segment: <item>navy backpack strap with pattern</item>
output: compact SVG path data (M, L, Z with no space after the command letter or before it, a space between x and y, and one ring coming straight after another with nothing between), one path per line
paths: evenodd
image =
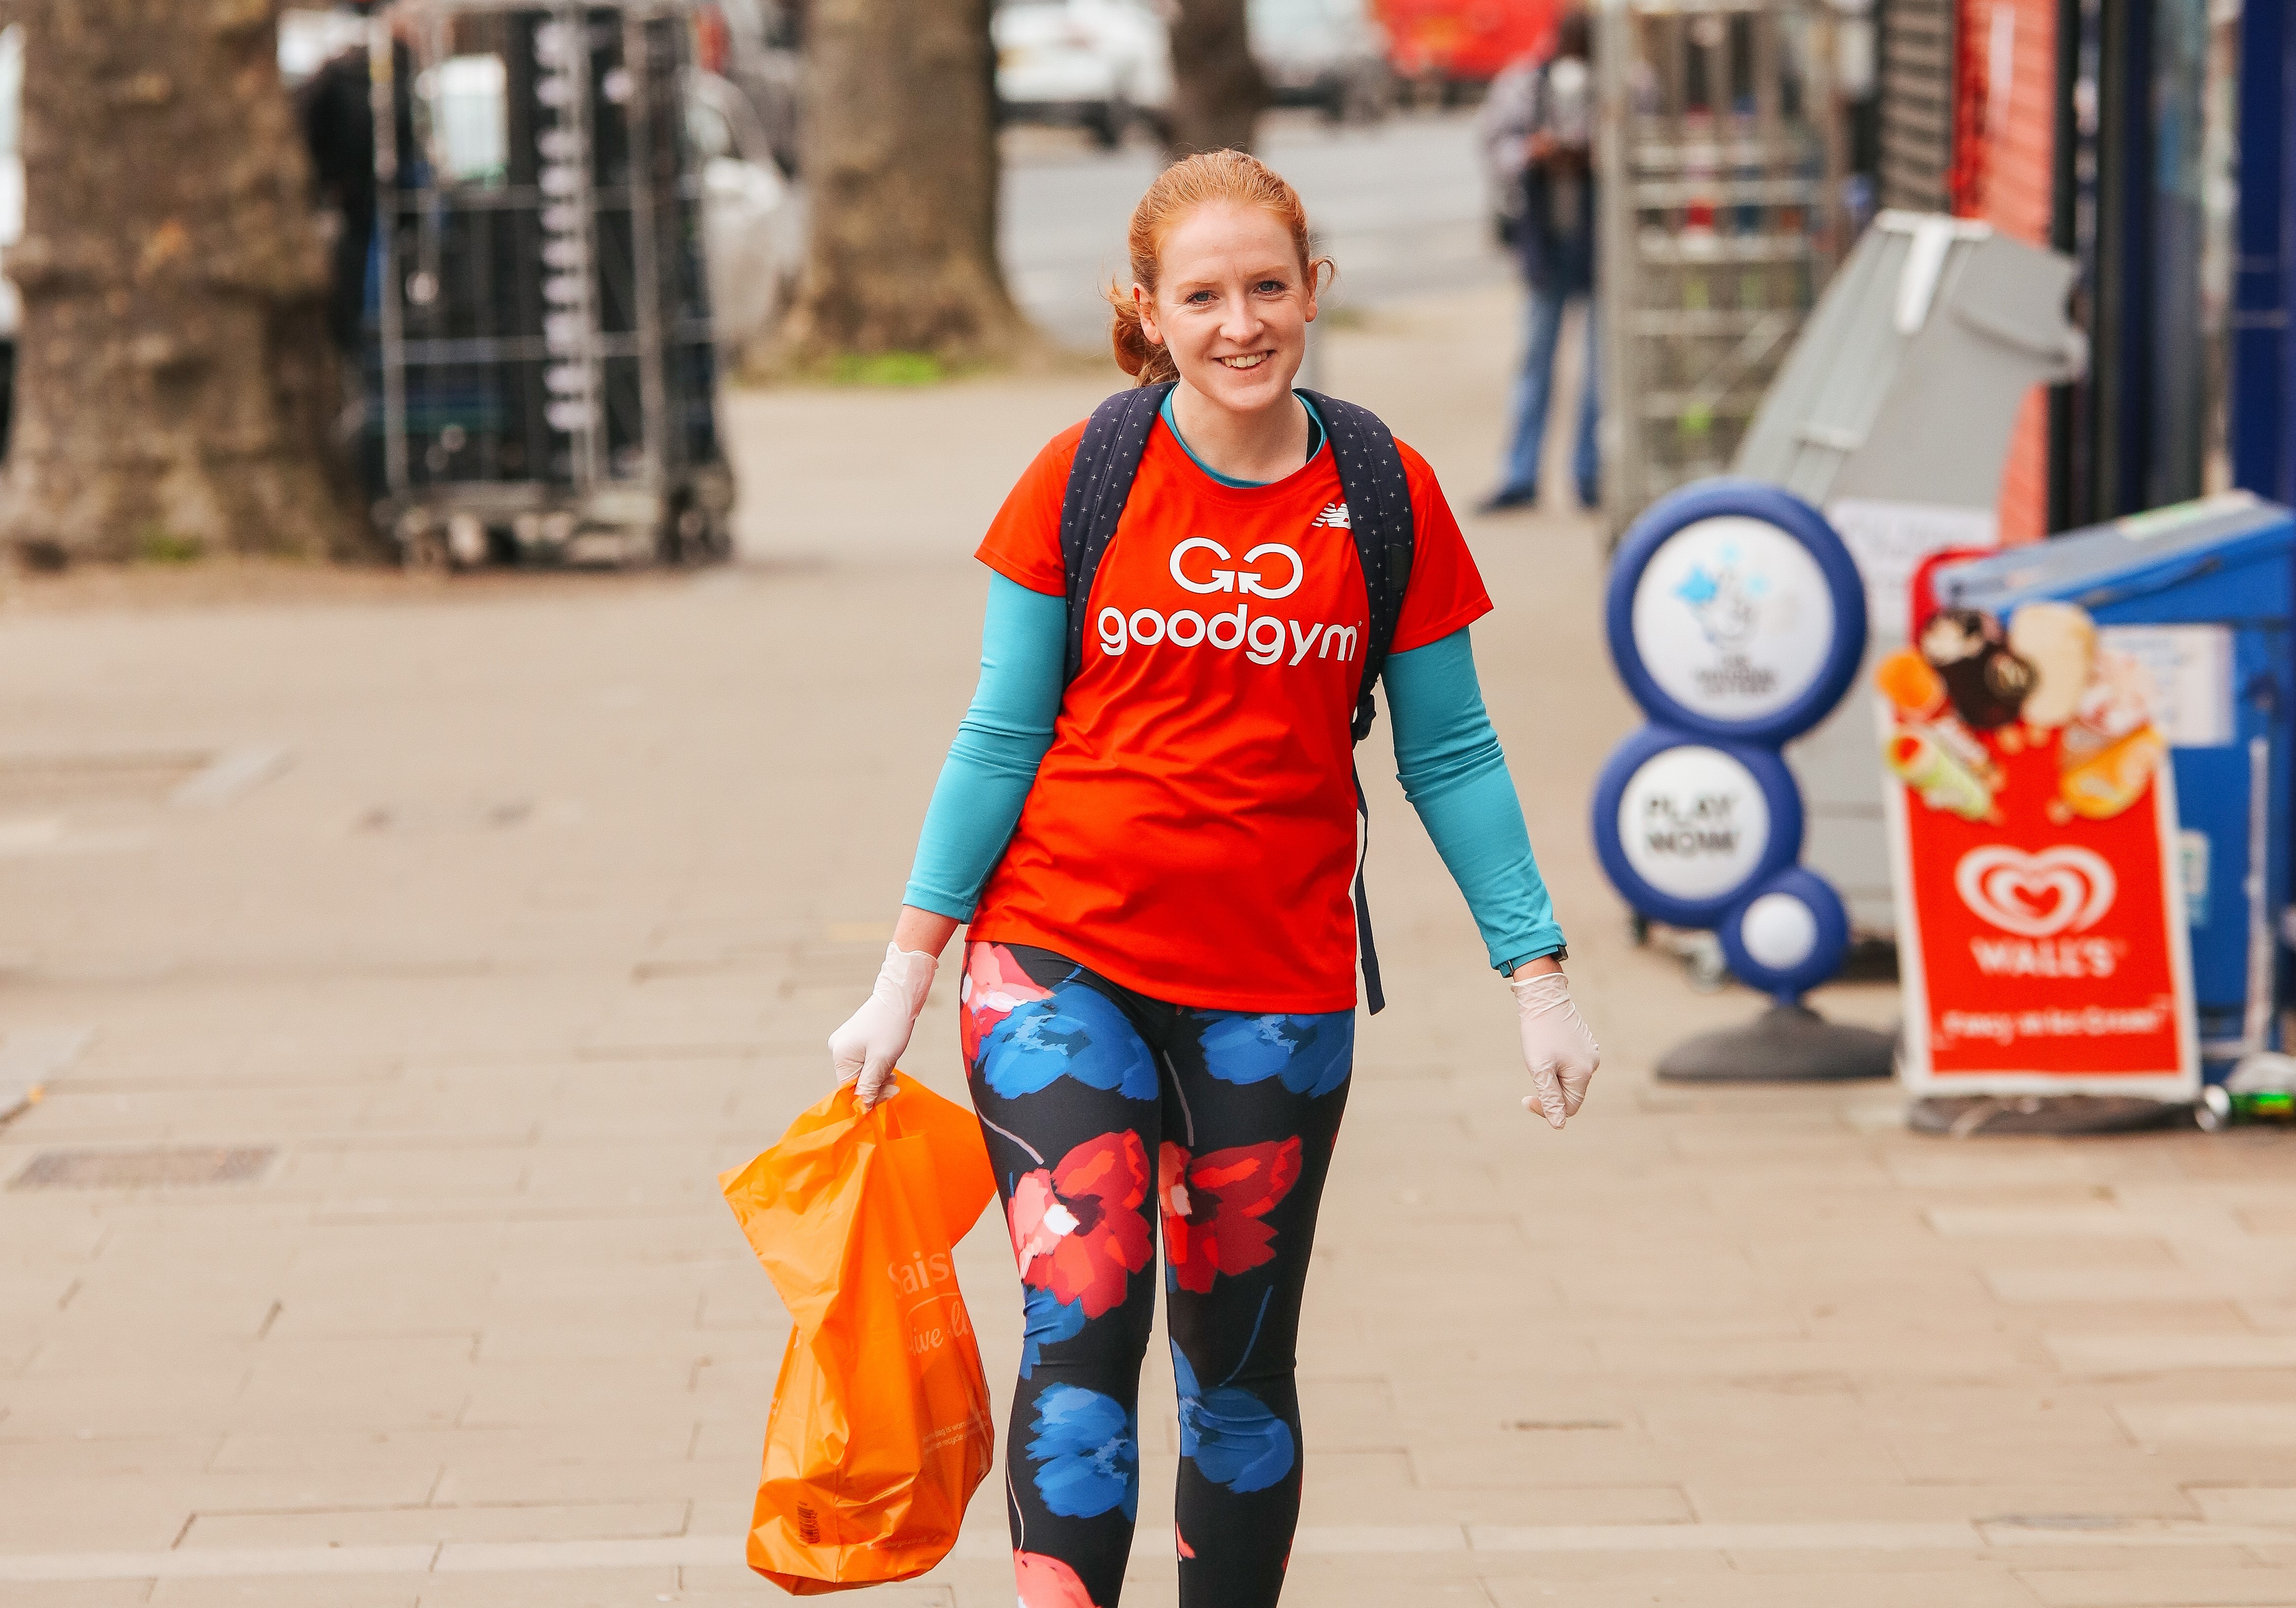
M1368 606L1362 677L1350 725L1351 737L1358 743L1368 733L1376 712L1372 692L1388 656L1411 572L1415 529L1404 467L1391 431L1370 411L1317 392L1304 392L1324 422L1365 584ZM1098 406L1085 427L1067 481L1060 528L1067 602L1066 679L1072 681L1082 669L1091 590L1099 565L1118 528L1145 444L1171 384L1165 383L1119 391ZM1374 1014L1383 1008L1384 999L1362 874L1368 844L1368 805L1358 775L1355 783L1362 830L1354 896L1367 1005Z
M1316 392L1304 392L1323 419L1334 455L1349 523L1365 581L1369 611L1363 674L1350 734L1358 743L1367 735L1374 716L1373 688L1384 668L1408 583L1414 549L1414 526L1406 472L1390 430L1368 409Z
M1091 589L1100 562L1117 529L1145 443L1171 383L1137 387L1111 396L1096 407L1086 424L1067 480L1061 524L1061 540L1066 579L1067 628L1065 681L1073 681L1081 669Z
M1414 547L1415 529L1405 469L1390 430L1369 410L1316 392L1304 392L1323 419L1332 447L1366 587L1368 611L1364 668L1350 729L1357 743L1368 734L1375 717L1374 687L1384 669L1408 584ZM1353 893L1367 1006L1374 1015L1383 1008L1384 997L1369 912L1364 871L1368 851L1368 803L1357 770L1354 779L1360 825L1358 862Z

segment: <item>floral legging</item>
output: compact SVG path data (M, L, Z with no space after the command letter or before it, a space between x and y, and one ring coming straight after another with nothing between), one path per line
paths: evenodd
M1182 1457L1176 1500L1182 1608L1272 1608L1280 1594L1300 1505L1301 1448L1293 1350L1317 1207L1346 1097L1354 1046L1354 1012L1308 1015L1201 1010L1144 999L1049 951L1016 945L968 944L961 1019L971 1088L990 1150L1024 1290L1024 1348L1006 1447L1006 1490L1021 1608L1116 1608L1129 1552L1138 1499L1137 1382L1152 1324L1155 1230L1160 1217Z

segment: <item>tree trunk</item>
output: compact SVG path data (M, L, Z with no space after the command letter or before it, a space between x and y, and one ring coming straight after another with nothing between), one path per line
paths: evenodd
M1220 149L1250 150L1257 117L1269 101L1268 87L1249 47L1245 0L1179 0L1170 31L1174 86L1168 142L1173 157Z
M997 258L996 234L999 167L994 114L994 56L988 36L989 0L811 0L807 17L806 168L811 192L808 264L790 334L800 357L912 351L959 359L1002 356L1026 337L1026 328L1006 290Z
M309 197L307 160L276 66L276 0L23 0L7 8L27 26L22 136L27 227L4 265L23 296L12 442L0 493L0 537L31 554L113 558L237 550L319 555L356 543L359 526L332 470L326 436L337 382L324 326L324 260Z

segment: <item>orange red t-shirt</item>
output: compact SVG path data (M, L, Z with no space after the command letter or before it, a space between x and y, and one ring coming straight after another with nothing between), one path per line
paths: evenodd
M1123 517L1095 577L1080 673L1068 686L1047 751L1008 848L978 901L971 937L1047 948L1151 998L1207 1008L1314 1013L1353 1008L1357 996L1352 883L1357 844L1349 723L1361 678L1368 596L1329 445L1296 472L1263 488L1229 488L1211 479L1160 422L1151 431ZM1399 442L1415 523L1414 563L1390 652L1423 647L1466 626L1492 607L1456 522L1426 461ZM1084 429L1080 423L1059 434L1028 468L992 524L976 556L1019 586L1057 596L1066 589L1059 525L1068 472Z

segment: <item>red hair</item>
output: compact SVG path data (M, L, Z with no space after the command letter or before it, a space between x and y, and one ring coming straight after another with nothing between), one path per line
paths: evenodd
M1337 272L1330 258L1313 256L1306 210L1295 189L1274 170L1247 152L1226 149L1193 154L1167 168L1144 193L1133 214L1127 236L1133 282L1153 293L1158 283L1161 248L1172 231L1193 211L1206 203L1223 202L1259 209L1276 218L1290 233L1303 275L1313 283L1326 271ZM1129 286L1111 283L1105 295L1112 309L1111 337L1116 362L1141 385L1177 380L1177 369L1166 346L1149 340Z

